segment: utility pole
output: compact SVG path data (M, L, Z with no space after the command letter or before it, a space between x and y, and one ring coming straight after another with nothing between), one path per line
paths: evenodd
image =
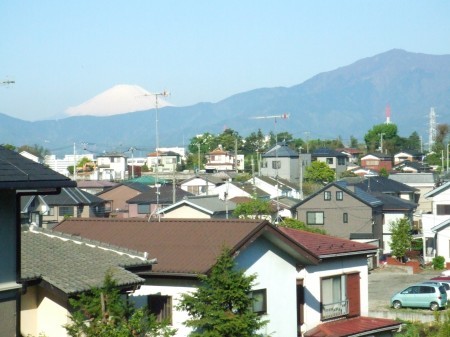
M303 163L302 154L301 152L303 148L301 147L299 147L299 193L300 200L303 200Z
M264 116L252 117L252 119L272 119L274 120L275 138L276 142L275 147L275 168L276 172L275 176L276 182L276 196L277 214L276 218L275 223L277 223L279 219L280 208L279 201L279 182L278 171L280 164L278 160L278 137L276 127L277 123L277 119L288 119L290 114L286 113L280 115Z
M380 152L383 153L383 137L385 134L386 133L381 133L379 134L381 138L380 145Z
M197 172L199 175L200 171L200 164L201 166L200 159L200 143L195 144L197 145L198 149L198 172Z
M235 153L234 158L235 156L234 160L235 158L234 162L235 166L235 172L238 173L238 169L237 154L237 139L235 139Z

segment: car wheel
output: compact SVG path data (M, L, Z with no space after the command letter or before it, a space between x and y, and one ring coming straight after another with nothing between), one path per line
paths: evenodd
M400 309L402 306L401 302L397 300L393 302L393 308L396 309Z
M437 311L439 308L439 307L438 303L434 302L433 301L430 305L430 309L433 311Z

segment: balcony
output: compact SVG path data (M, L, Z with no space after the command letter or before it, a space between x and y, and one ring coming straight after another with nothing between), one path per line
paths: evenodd
M348 313L349 308L348 303L348 299L343 301L327 304L323 304L322 307L322 320L326 320L338 317L347 315Z

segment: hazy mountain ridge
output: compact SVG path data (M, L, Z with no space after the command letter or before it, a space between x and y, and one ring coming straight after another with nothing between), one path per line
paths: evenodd
M244 137L260 128L263 132L276 131L288 131L296 137L305 138L305 132L312 139L327 139L341 136L345 139L354 136L361 139L372 126L385 121L385 107L389 103L392 113L391 120L398 125L400 134L407 137L415 130L426 139L429 107L435 107L438 116L437 123L448 123L450 114L450 55L434 56L395 49L375 56L366 58L332 71L321 73L302 83L291 87L262 88L236 94L216 103L201 103L185 107L165 107L159 109L159 124L160 146L186 146L192 137L203 132L220 133L226 127L236 130ZM27 122L0 114L0 143L10 143L16 145L39 144L49 149L72 147L74 143L87 142L97 144L97 151L120 149L132 146L153 150L156 143L154 109L105 117L77 116L54 120ZM290 112L290 120L274 123L273 119L251 119L256 116L278 115Z

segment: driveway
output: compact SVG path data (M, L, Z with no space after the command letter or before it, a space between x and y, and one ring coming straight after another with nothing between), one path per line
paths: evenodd
M369 289L368 293L369 297L369 312L374 311L386 310L390 308L390 299L393 294L403 289L412 284L424 281L441 274L441 271L429 270L425 270L419 274L409 274L405 271L399 268L392 266L381 268L372 271L369 275Z

